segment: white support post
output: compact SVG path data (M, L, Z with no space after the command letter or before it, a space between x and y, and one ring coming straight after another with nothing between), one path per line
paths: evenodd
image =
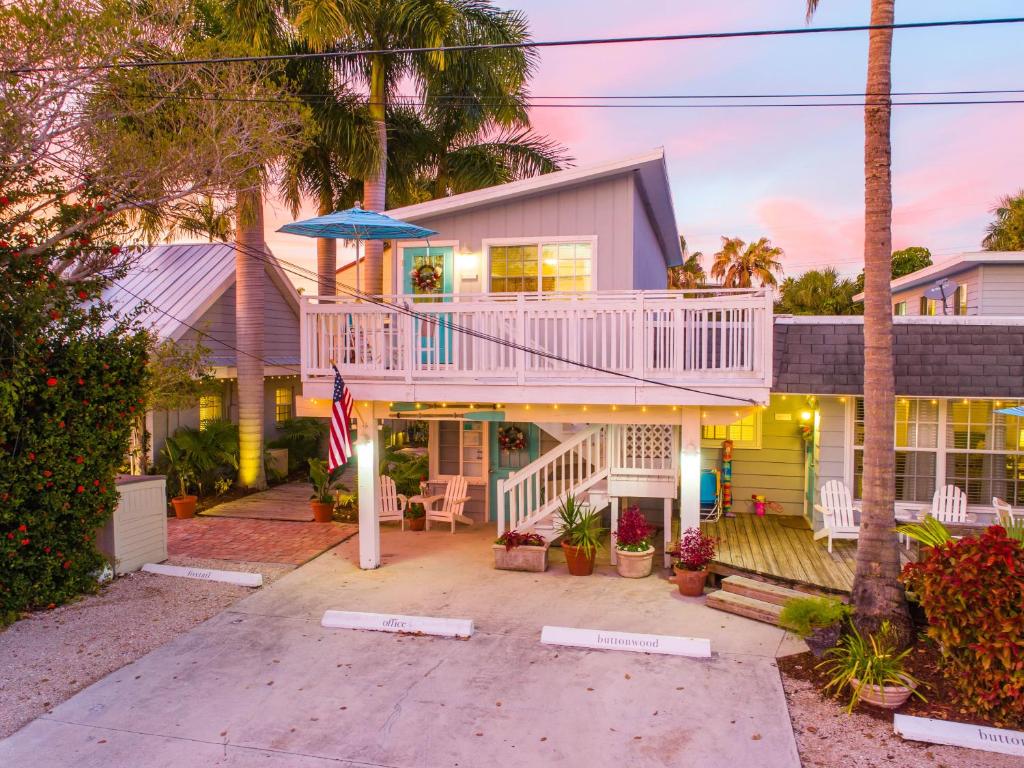
M664 553L663 558L665 569L671 566L671 558L669 550L672 538L673 499L666 497L664 500L663 525L663 541Z
M690 527L699 527L700 519L700 447L701 431L700 408L689 406L681 408L680 435L680 535Z
M359 548L360 568L365 569L375 569L381 565L380 546L379 500L378 476L380 439L376 414L376 401L356 408L358 419L358 437L356 449L359 507L358 511L359 527Z
M618 528L619 508L619 497L610 497L610 563L614 566L617 562L617 553L615 537L615 532Z

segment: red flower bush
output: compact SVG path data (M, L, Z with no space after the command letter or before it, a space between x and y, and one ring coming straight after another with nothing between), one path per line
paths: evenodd
M615 533L616 547L621 550L645 552L651 545L650 538L655 528L649 524L637 505L633 505L626 509L621 518Z
M700 570L707 566L715 557L715 539L705 535L696 527L691 527L684 532L680 540L678 550L675 554L679 557L674 565L684 570Z
M951 540L938 547L924 549L920 562L907 564L901 578L919 600L928 620L928 634L942 649L945 675L958 692L961 705L1009 727L1024 727L1024 549L1019 542L1008 537L1002 526L992 526L980 535Z

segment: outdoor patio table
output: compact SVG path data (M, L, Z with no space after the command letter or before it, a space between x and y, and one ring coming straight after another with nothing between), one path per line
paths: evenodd
M423 494L418 494L410 497L408 500L409 504L418 503L424 506L424 509L432 509L435 502L444 498L444 494L437 494L433 495Z

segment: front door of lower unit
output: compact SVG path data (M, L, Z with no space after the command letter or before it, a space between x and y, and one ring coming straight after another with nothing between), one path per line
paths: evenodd
M489 520L496 520L500 510L497 494L497 481L505 479L539 457L539 429L535 424L514 422L493 424L490 431L489 512Z

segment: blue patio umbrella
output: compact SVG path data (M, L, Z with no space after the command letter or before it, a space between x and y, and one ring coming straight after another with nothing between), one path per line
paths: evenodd
M357 291L360 284L359 275L359 241L378 240L424 239L436 234L436 231L398 220L377 212L362 209L358 201L353 208L343 210L301 221L292 222L279 228L279 232L317 238L356 240L356 281Z
M1015 416L1024 417L1024 406L1013 406L1011 407L997 409L996 412L1001 414Z

